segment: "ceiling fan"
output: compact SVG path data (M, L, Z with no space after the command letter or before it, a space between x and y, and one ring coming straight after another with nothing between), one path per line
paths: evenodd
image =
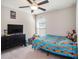
M30 6L21 6L18 8L25 8L30 7L31 9L31 13L35 12L33 11L39 9L43 11L45 11L47 10L41 7L40 6L40 5L48 3L50 1L46 0L38 3L35 2L35 0L33 0L33 2L30 0L26 0L32 5Z

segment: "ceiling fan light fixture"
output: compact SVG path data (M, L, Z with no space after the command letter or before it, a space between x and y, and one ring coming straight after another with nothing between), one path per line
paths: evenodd
M31 7L32 10L37 10L38 8L39 7L35 4L34 3Z
M35 6L31 6L32 11L33 10L37 10L38 8Z

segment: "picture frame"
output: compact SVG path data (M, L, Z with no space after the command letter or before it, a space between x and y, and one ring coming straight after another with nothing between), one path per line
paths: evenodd
M10 18L12 19L16 19L16 12L14 11L10 11Z

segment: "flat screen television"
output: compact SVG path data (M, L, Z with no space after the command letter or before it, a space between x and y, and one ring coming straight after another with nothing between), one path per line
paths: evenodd
M23 25L13 24L8 24L7 28L8 34L12 34L23 33Z

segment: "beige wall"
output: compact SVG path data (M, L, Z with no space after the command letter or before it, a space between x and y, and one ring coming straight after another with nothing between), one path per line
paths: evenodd
M27 37L31 37L32 35L33 33L34 35L35 29L35 21L32 16L31 14L28 14L24 12L13 9L8 7L2 6L1 7L1 35L4 35L4 29L7 29L7 24L23 24L24 26L23 33L25 33ZM10 16L10 10L16 11L16 19L11 19Z
M43 14L37 15L37 19L42 18L40 17L44 17L47 21L47 32L48 34L57 35L61 35L65 36L69 30L70 32L71 30L76 28L76 6L71 6L71 7L59 10L51 11Z

